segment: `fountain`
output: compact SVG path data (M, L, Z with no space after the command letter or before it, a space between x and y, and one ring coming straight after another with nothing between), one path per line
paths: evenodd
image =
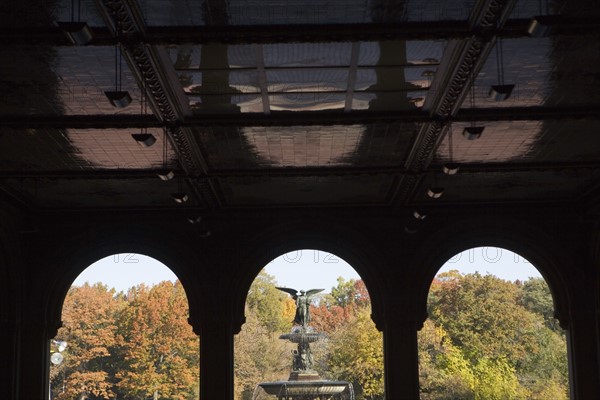
M310 345L324 337L323 333L315 332L313 328L309 326L310 318L310 299L313 295L322 291L324 289L314 289L306 291L302 290L298 293L294 288L276 288L290 294L296 302L296 310L293 327L290 333L281 335L280 339L287 340L297 345L297 349L292 351L292 368L287 381L264 382L258 384L253 395L253 400L265 400L275 398L279 400L354 400L354 395L352 383L344 381L334 381L322 379L318 373L313 368L313 362Z

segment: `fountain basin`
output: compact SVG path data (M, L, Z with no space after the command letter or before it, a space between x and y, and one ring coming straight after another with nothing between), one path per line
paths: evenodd
M291 332L293 333L279 335L279 338L282 339L287 340L294 343L313 343L326 336L320 333L308 332Z
M258 384L267 394L277 396L287 396L291 397L300 396L322 396L326 395L330 396L341 393L349 387L349 382L341 381L332 381L321 380L317 381L287 381L265 382Z

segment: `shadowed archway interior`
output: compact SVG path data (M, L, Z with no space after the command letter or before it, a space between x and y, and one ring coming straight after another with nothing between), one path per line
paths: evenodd
M572 399L600 398L599 302L600 125L600 4L595 0L355 1L253 1L7 0L0 5L0 267L2 298L0 339L9 345L0 368L7 399L48 399L48 341L60 326L60 307L69 285L86 261L135 246L135 250L166 261L183 281L190 304L189 322L201 338L200 399L233 399L233 336L244 324L243 302L259 266L293 248L323 248L338 254L354 266L368 284L372 301L372 319L384 336L385 396L395 400L419 398L417 333L426 319L426 293L439 265L462 249L485 244L514 249L540 268L552 291L561 325L567 332Z

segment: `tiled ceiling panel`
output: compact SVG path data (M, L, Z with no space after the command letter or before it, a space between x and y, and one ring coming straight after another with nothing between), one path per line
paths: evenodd
M75 129L65 130L43 129L39 130L33 129L25 131L8 129L3 129L0 138L0 145L3 149L0 161L0 169L6 171L40 170L63 171L109 169L160 169L163 164L163 135L162 130L148 128L147 132L153 134L158 141L151 147L145 148L138 145L132 137L131 133L140 133L140 129L122 130L85 130ZM167 148L167 163L173 165L175 156L170 144Z
M248 127L242 128L228 127L198 128L194 133L200 140L211 169L222 170L246 168L286 167L385 166L398 166L403 164L420 126L416 124L381 124L355 125L273 127Z
M502 40L501 46L496 45L476 79L474 103L476 107L515 107L538 106L577 106L585 104L600 104L600 94L596 89L600 84L600 42L596 36L590 35L586 41L580 37L564 36L555 36L537 39L527 38ZM512 95L505 101L498 101L488 98L490 87L502 83L515 85ZM472 102L470 98L464 102L463 107L470 107Z
M598 161L600 153L600 141L597 136L600 131L600 122L585 120L551 120L549 121L521 121L484 123L485 128L480 138L475 140L468 140L462 135L464 127L471 126L467 123L455 123L452 127L452 155L453 161L461 163L508 162L529 163L536 162L557 162ZM441 162L447 162L450 158L450 139L447 133L436 152L436 159Z
M464 127L470 127L471 123L453 123L451 130L452 140L450 140L450 130L436 151L436 158L445 161L450 159L450 151L454 162L465 163L500 162L533 160L536 141L539 136L542 122L537 121L519 121L515 122L497 122L481 124L485 128L480 138L475 140L469 140L463 136ZM452 147L449 146L452 141Z
M78 156L76 148L72 145L65 131L52 129L32 129L20 130L3 127L0 131L0 149L2 150L0 160L0 170L5 171L32 171L53 170L80 169L88 167L88 163Z
M166 157L163 157L164 135L162 129L150 128L142 132L154 135L156 142L150 147L141 147L130 135L141 133L140 129L121 130L117 131L111 130L69 130L68 137L78 157L84 160L91 166L97 169L160 169L164 164L171 165L175 164L175 155L170 143L167 144Z
M51 48L39 46L1 46L0 57L3 61L0 65L0 87L5 95L0 97L0 114L84 115L137 114L141 112L139 104L140 92L125 62L121 61L122 73L115 75L115 47L63 47ZM104 92L115 90L115 80L120 81L119 90L128 90L133 100L127 108L116 109L111 105Z

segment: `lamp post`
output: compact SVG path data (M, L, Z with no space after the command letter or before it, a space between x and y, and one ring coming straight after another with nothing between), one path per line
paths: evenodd
M56 351L51 350L51 354L50 359L51 363L58 366L64 361L64 357L62 353L67 347L68 345L67 341L57 340L52 340L51 345L55 347ZM51 400L52 396L51 387L51 383L49 383L49 400ZM63 369L63 387L62 389L64 393L64 366Z

